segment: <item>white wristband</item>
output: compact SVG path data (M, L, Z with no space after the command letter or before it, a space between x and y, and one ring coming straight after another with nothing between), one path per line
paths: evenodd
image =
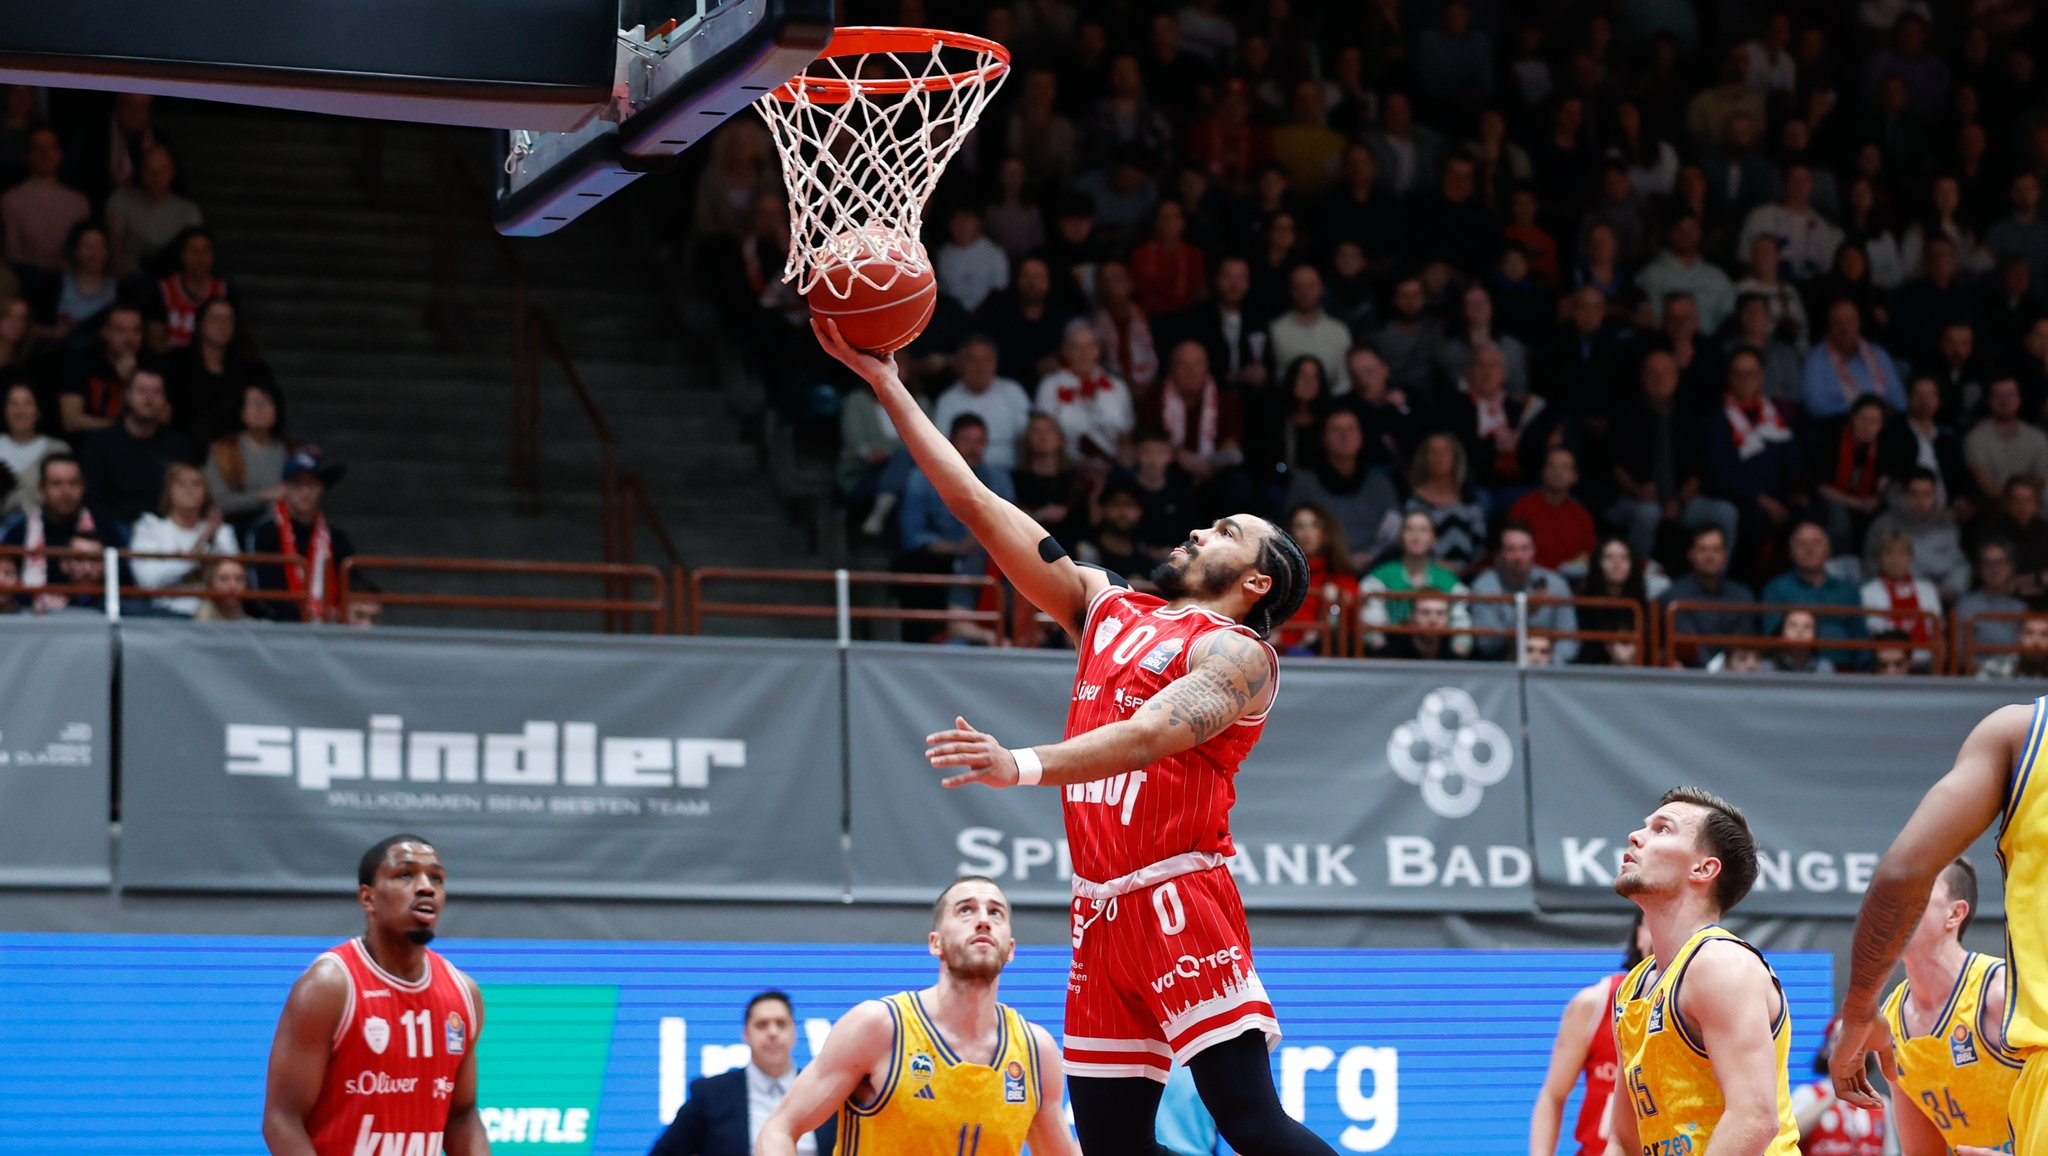
M1040 784L1043 774L1043 765L1040 756L1031 748L1016 748L1009 751L1017 764L1019 773L1018 786L1034 786Z

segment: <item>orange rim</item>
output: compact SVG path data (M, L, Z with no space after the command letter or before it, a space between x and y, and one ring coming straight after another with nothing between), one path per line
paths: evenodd
M936 47L954 48L994 57L985 67L931 77L860 80L857 85L860 94L899 95L918 90L950 90L967 84L990 82L1008 72L1010 52L997 42L972 34L946 30L879 26L839 27L818 60L879 53L924 54ZM800 92L814 104L844 103L856 96L856 84L842 79L815 77L799 74L770 94L783 102L794 102Z

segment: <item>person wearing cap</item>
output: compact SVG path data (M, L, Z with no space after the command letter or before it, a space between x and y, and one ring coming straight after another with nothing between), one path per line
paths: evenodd
M346 468L339 463L328 462L317 447L304 447L288 457L283 469L281 497L251 533L250 550L262 554L295 554L308 559L304 567L264 564L253 567L250 585L255 588L307 594L313 621L333 621L339 618L341 565L356 552L346 532L330 524L321 507L326 492L341 480ZM269 601L253 604L262 616L297 622L305 617L298 601Z

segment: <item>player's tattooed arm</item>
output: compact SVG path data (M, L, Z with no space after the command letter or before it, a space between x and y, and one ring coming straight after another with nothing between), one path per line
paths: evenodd
M1264 643L1235 631L1219 631L1202 639L1189 653L1190 671L1163 688L1132 716L1055 744L1032 748L1042 763L1041 785L1056 786L1087 782L1143 768L1158 760L1192 748L1217 735L1242 718L1262 712L1271 704L1275 688L1275 661ZM993 737L956 718L955 728L927 736L927 759L934 768L965 768L942 782L947 788L979 783L996 787L1016 786L1020 779L1015 756Z
M1965 740L1952 769L1930 788L1876 869L1859 913L1851 955L1851 979L1842 1010L1843 1026L1830 1068L1838 1097L1873 1110L1883 1106L1868 1078L1865 1061L1873 1034L1883 1028L1876 1021L1879 996L1925 907L1938 874L1994 822L2003 809L2012 768L2025 747L2032 720L2031 706L2008 706L1984 718Z

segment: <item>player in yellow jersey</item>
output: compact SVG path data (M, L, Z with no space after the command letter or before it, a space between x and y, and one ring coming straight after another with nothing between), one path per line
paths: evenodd
M1745 897L1758 875L1755 842L1742 813L1717 795L1683 786L1666 792L1642 828L1631 834L1614 888L1641 907L1653 953L1628 973L1616 993L1613 1014L1619 1081L1612 1103L1608 1156L1798 1156L1799 1133L1790 1102L1787 1068L1791 1016L1783 989L1758 950L1719 926L1718 920Z
M2048 1156L2048 855L2048 781L2033 783L2048 707L2048 698L2032 704L2003 707L1982 719L1965 740L1951 769L1930 788L1874 872L1859 914L1852 950L1851 979L1842 1010L1844 1029L1830 1066L1838 1097L1874 1109L1882 1104L1865 1071L1865 1057L1879 1037L1879 992L1919 926L1939 875L2003 814L1997 849L2005 873L2007 968L2003 1045L2023 1063L2008 1103L2009 1124L2017 1156ZM1958 1154L1981 1154L1989 1150L1963 1144Z
M755 1156L795 1156L797 1140L837 1112L839 1156L1016 1156L1028 1140L1033 1156L1080 1156L1063 1117L1061 1053L1047 1032L996 1001L1000 973L1015 953L1009 906L1000 888L986 877L968 876L951 883L936 901L928 948L941 961L938 982L930 988L860 1003L835 1025L812 1065L805 1067L758 1137Z
M1917 1112L1895 1107L1902 1156L1944 1156L1953 1147L1967 1146L2011 1151L2007 1107L2021 1062L2004 1047L2005 964L2002 959L1965 950L1960 941L1974 917L1978 893L1975 867L1966 859L1957 859L1938 877L1930 902L1910 937L1903 956L1908 978L1888 996L1880 1012L1887 1030L1876 1037L1880 1062L1895 1092L1894 1104L1911 1104Z

